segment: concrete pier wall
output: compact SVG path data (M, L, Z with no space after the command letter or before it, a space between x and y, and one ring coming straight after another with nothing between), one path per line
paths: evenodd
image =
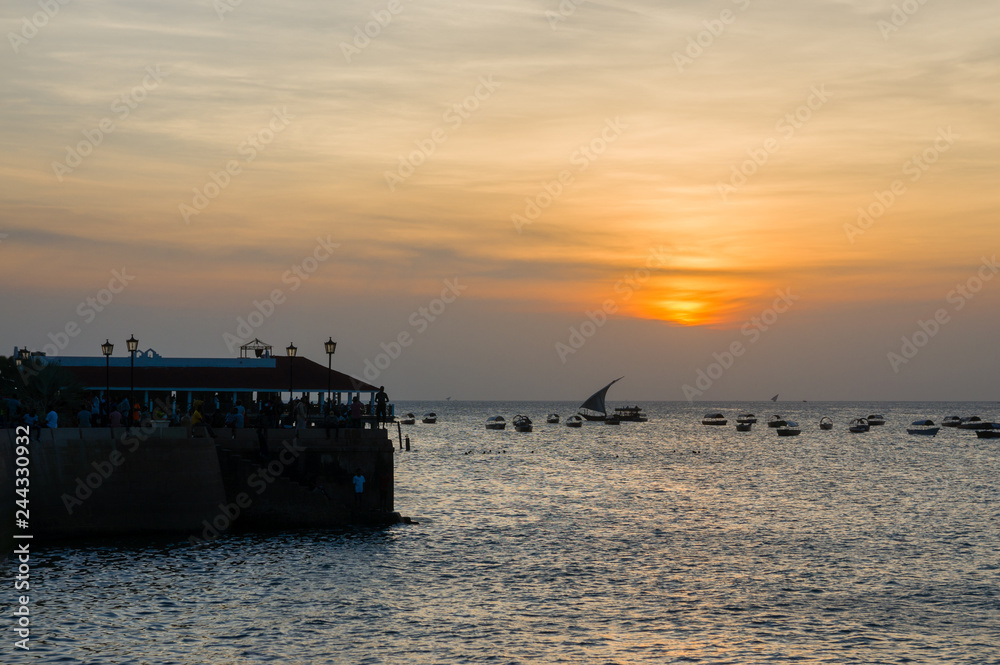
M268 437L269 457L261 459L255 430L217 432L216 440L205 437L192 438L182 427L110 432L107 428L80 429L35 430L30 447L29 482L30 531L36 538L102 536L164 532L178 533L211 539L223 531L328 526L382 520L392 511L393 448L384 430L333 430L305 430L296 437L294 430L269 430ZM6 541L15 519L15 430L0 430L0 516ZM356 506L351 478L359 467L367 480L360 507Z

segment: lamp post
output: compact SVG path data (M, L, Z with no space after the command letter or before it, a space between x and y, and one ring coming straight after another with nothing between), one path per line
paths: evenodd
M102 352L106 359L106 401L105 416L110 427L110 408L111 404L110 385L110 357L113 352L114 345L106 337L106 342L101 345Z
M286 350L287 355L290 359L290 380L290 387L289 391L290 393L290 397L289 401L293 400L292 399L293 385L293 365L297 350L293 343L290 343Z
M337 343L333 341L332 336L324 344L325 350L328 356L328 372L327 399L326 412L327 420L329 422L331 398L331 387L332 365L332 356L335 352Z
M134 360L138 347L138 340L134 338L134 334L126 341L128 350L130 354L130 394L128 414L126 414L127 427L130 426L132 418L132 412L134 408Z

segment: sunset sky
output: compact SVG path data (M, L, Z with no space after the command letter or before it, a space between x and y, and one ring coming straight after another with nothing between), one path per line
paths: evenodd
M166 3L113 0L8 0L0 8L5 43L0 50L0 262L3 348L61 346L56 355L98 355L106 337L123 353L128 335L165 356L236 356L232 340L246 333L326 364L322 341L339 341L334 367L386 387L395 399L578 399L623 374L613 397L632 400L835 399L1000 400L998 233L1000 142L1000 14L993 3L863 0L663 2L381 0L353 3L258 0L182 0Z

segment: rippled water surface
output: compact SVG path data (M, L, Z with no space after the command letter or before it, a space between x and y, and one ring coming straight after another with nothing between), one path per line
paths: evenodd
M34 650L27 656L5 647L2 662L89 663L737 663L792 662L871 663L1000 663L1000 440L978 440L972 432L944 429L936 438L908 436L904 426L916 418L975 415L1000 421L1000 404L926 404L766 403L709 405L731 417L727 428L700 425L706 407L675 403L646 404L650 423L588 424L578 430L543 423L546 412L572 413L576 404L450 402L397 404L397 411L437 411L439 424L404 427L414 449L396 454L396 509L421 523L380 529L230 536L197 550L178 540L89 543L48 548L34 563ZM537 423L531 434L483 430L488 415L526 413ZM801 437L779 437L762 423L775 411L802 424ZM888 423L864 435L847 432L848 420L874 412L885 413ZM762 422L746 434L735 432L731 421L743 409L755 411ZM835 430L821 432L815 423L825 414L835 419Z

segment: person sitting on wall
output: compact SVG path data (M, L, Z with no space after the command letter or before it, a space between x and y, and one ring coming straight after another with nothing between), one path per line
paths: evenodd
M58 428L58 414L53 407L47 414L45 421L45 426L48 428L54 429Z
M116 427L120 427L122 424L122 414L118 408L115 405L109 417L109 423L112 428Z
M231 430L232 438L236 439L236 432L237 428L236 424L238 413L235 405L226 416L225 419L225 427Z

